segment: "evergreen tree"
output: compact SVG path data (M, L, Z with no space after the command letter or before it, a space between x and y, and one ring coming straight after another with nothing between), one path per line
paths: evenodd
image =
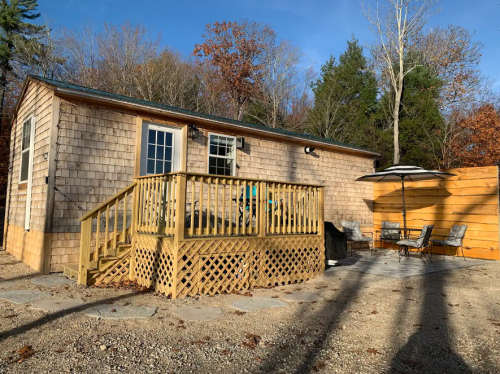
M439 92L443 82L429 71L425 66L417 66L405 78L405 82L403 87L402 104L400 118L400 147L402 164L413 165L429 168L433 168L433 148L437 146L434 142L435 137L431 136L443 127L443 118L439 110ZM377 132L379 138L389 142L376 150L384 154L382 158L385 167L391 164L392 147L387 146L390 142L390 132L386 133L380 125ZM388 90L381 98L377 115L379 124L383 122L385 116L390 113L389 106L392 102L393 92Z
M320 78L312 84L312 90L314 94L314 107L311 111L308 120L308 130L315 135L338 141L359 145L363 138L364 129L367 124L376 104L377 92L376 80L374 74L368 70L367 61L363 54L363 49L354 37L348 43L347 49L339 58L338 63L333 56L321 67Z
M35 12L38 5L36 0L0 0L0 88L1 92L0 97L0 114L2 117L0 121L0 132L3 119L5 93L7 85L7 75L12 69L12 65L15 55L15 46L16 42L29 40L31 39L35 40L47 28L43 25L39 26L29 22L24 22L27 20L36 20L41 14Z

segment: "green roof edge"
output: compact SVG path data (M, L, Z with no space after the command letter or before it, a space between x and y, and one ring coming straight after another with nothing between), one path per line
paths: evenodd
M157 103L122 95L115 94L99 90L58 80L32 75L28 75L28 77L62 88L70 89L96 95L124 101L134 104L137 104L170 111L191 116L197 116L201 118L223 122L229 124L237 125L251 129L266 131L287 136L292 136L323 143L371 153L378 156L378 153L365 148L349 144L339 142L307 134L295 132L287 130L274 128L256 124L239 121L223 117L215 116Z

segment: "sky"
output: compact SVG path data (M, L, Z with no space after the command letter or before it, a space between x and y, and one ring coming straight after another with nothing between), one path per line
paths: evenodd
M314 64L316 71L331 55L338 56L346 49L346 42L353 34L364 47L376 40L363 14L359 0L209 0L185 0L181 1L161 0L39 0L39 10L44 21L49 23L54 30L60 27L79 29L88 22L100 27L106 22L119 25L126 21L146 26L154 36L160 32L163 43L187 56L192 52L195 44L202 42L202 36L205 25L216 21L245 19L271 25L279 39L284 39L299 47L306 56L306 63ZM485 75L494 80L494 90L500 92L500 12L500 0L442 0L439 4L440 12L429 19L428 27L445 27L450 24L459 25L475 32L475 40L484 43L482 62L480 68ZM374 0L365 0L366 5L374 4Z

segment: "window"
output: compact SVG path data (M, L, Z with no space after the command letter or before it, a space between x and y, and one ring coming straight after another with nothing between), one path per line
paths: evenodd
M30 165L30 152L32 140L33 131L32 130L32 118L30 118L24 122L23 127L23 131L21 149L21 165L20 178L20 182L26 182L28 181Z
M235 175L236 157L236 138L234 137L215 134L209 134L209 144L208 167L208 174L231 176Z
M171 132L149 128L148 132L147 157L147 174L155 174L168 173L172 171L173 155L173 146L174 142L173 138L174 134Z

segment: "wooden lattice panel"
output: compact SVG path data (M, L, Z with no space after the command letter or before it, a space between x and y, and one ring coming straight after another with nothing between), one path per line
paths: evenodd
M137 235L136 243L134 247L135 265L135 273L137 283L145 287L152 287L157 291L164 293L168 295L173 294L174 288L174 276L173 272L174 266L174 258L173 243L172 239L143 235Z
M260 287L265 287L296 283L308 280L324 272L324 240L322 236L314 235L307 235L283 237L207 239L203 240L185 240L177 244L170 238L138 235L135 246L136 271L136 280L140 285L153 288L157 291L170 295L175 298L203 294L227 293ZM177 266L173 263L177 249Z
M322 236L313 235L309 236L272 237L262 238L236 238L205 240L190 240L179 243L179 263L177 277L177 297L200 294L210 294L230 292L257 287L264 287L301 282L310 279L324 271L324 240Z
M128 278L129 273L131 256L130 251L126 253L119 259L108 269L103 273L96 278L95 284L97 285L104 284L108 284L112 283L119 282Z

